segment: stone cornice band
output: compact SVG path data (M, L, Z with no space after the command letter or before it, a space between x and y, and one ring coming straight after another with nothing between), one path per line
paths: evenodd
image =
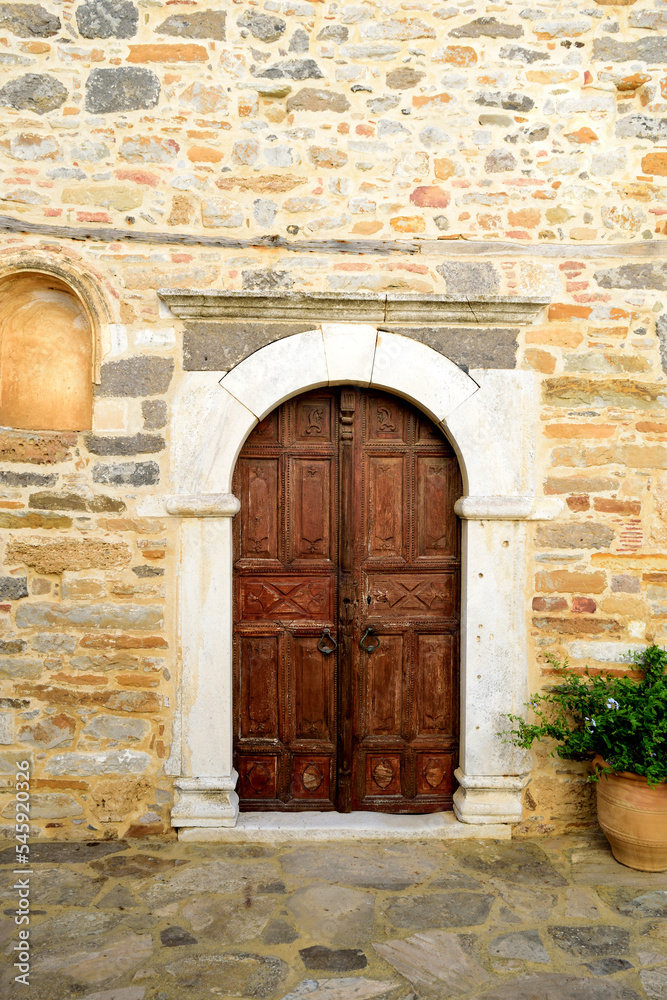
M445 324L452 323L485 324L504 323L516 325L529 323L550 301L549 297L534 295L511 296L505 295L477 295L473 297L439 294L418 295L402 293L265 292L213 290L159 289L158 295L179 319L222 320L242 319L309 322L319 323L341 321L376 324Z

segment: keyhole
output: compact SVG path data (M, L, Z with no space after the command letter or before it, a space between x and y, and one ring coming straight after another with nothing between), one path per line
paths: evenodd
M370 605L371 603L371 597L369 594L366 599L367 600L367 604Z

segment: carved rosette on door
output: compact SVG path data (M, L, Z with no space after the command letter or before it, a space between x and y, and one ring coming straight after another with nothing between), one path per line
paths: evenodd
M262 421L250 436L237 463L234 491L242 503L235 525L235 758L242 809L426 812L451 808L458 744L458 649L460 582L459 526L452 507L462 492L457 459L441 433L417 410L393 396L346 387L316 391L289 401Z

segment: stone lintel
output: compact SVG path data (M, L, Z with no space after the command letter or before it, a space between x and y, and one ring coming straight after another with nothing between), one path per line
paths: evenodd
M268 319L274 322L284 320L319 323L323 322L388 323L468 323L472 324L491 323L527 324L551 301L545 296L474 295L469 297L443 294L432 295L319 292L269 292L210 290L159 289L158 295L180 319Z
M231 493L212 493L210 494L178 494L165 498L165 506L168 513L176 516L201 518L206 517L232 517L240 510L240 501Z
M471 496L459 498L454 505L455 514L464 519L483 520L553 520L564 510L564 502L556 498L539 498L528 496Z

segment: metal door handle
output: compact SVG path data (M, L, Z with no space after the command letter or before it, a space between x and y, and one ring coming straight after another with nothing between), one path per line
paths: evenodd
M338 644L334 637L331 634L329 628L324 628L317 646L318 650L325 655L330 655L337 649ZM334 645L327 645L327 639Z
M380 646L380 640L373 627L368 627L361 638L359 644L360 648L370 654L374 652ZM373 644L369 643L365 644L366 638L375 639L375 643Z

